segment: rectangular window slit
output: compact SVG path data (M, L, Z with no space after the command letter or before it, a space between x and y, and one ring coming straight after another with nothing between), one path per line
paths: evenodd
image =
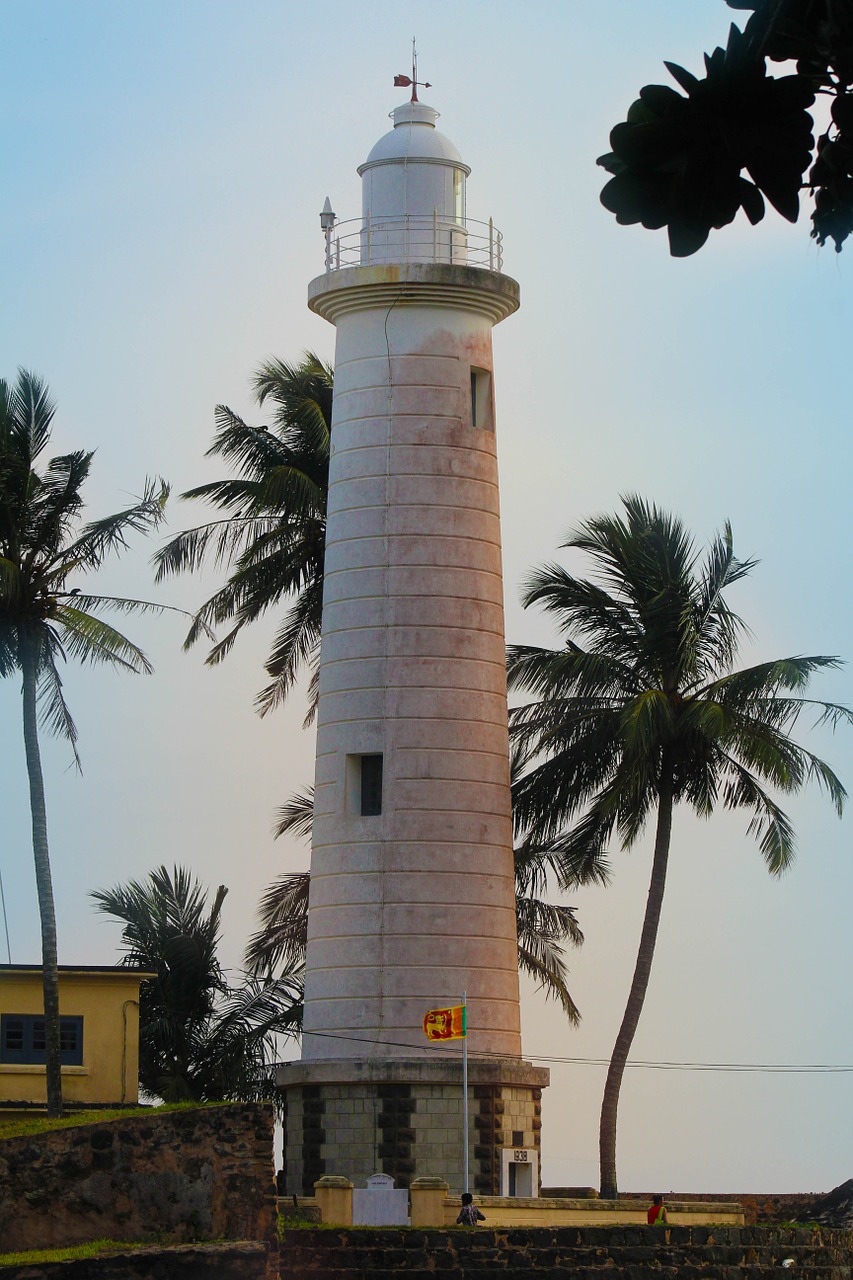
M379 816L382 811L382 788L383 756L379 754L361 756L361 776L360 811L362 816Z
M492 389L490 371L472 366L470 370L471 405L471 422L473 427L481 429L493 429Z

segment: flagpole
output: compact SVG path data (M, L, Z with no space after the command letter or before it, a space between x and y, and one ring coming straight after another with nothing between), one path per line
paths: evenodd
M463 1015L465 1030L463 1037L463 1162L463 1191L467 1193L469 1188L469 1145L468 1122L468 1072L467 1049L467 1023L466 992L463 992L462 997Z

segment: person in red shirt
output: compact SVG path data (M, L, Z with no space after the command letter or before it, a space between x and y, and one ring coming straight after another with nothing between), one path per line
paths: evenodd
M668 1220L666 1208L664 1207L662 1195L654 1195L652 1205L648 1208L647 1219L649 1225L666 1225Z

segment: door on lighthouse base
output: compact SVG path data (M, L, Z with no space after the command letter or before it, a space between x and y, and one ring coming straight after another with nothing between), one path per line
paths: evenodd
M538 1196L538 1151L525 1148L504 1148L501 1153L501 1196L508 1197L534 1198Z

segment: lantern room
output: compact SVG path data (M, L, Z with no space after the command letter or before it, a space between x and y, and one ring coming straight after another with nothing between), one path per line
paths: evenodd
M378 141L358 171L362 179L363 205L362 262L466 262L466 180L471 168L464 164L454 144L434 126L440 114L433 108L416 100L397 107L391 114L395 127Z

